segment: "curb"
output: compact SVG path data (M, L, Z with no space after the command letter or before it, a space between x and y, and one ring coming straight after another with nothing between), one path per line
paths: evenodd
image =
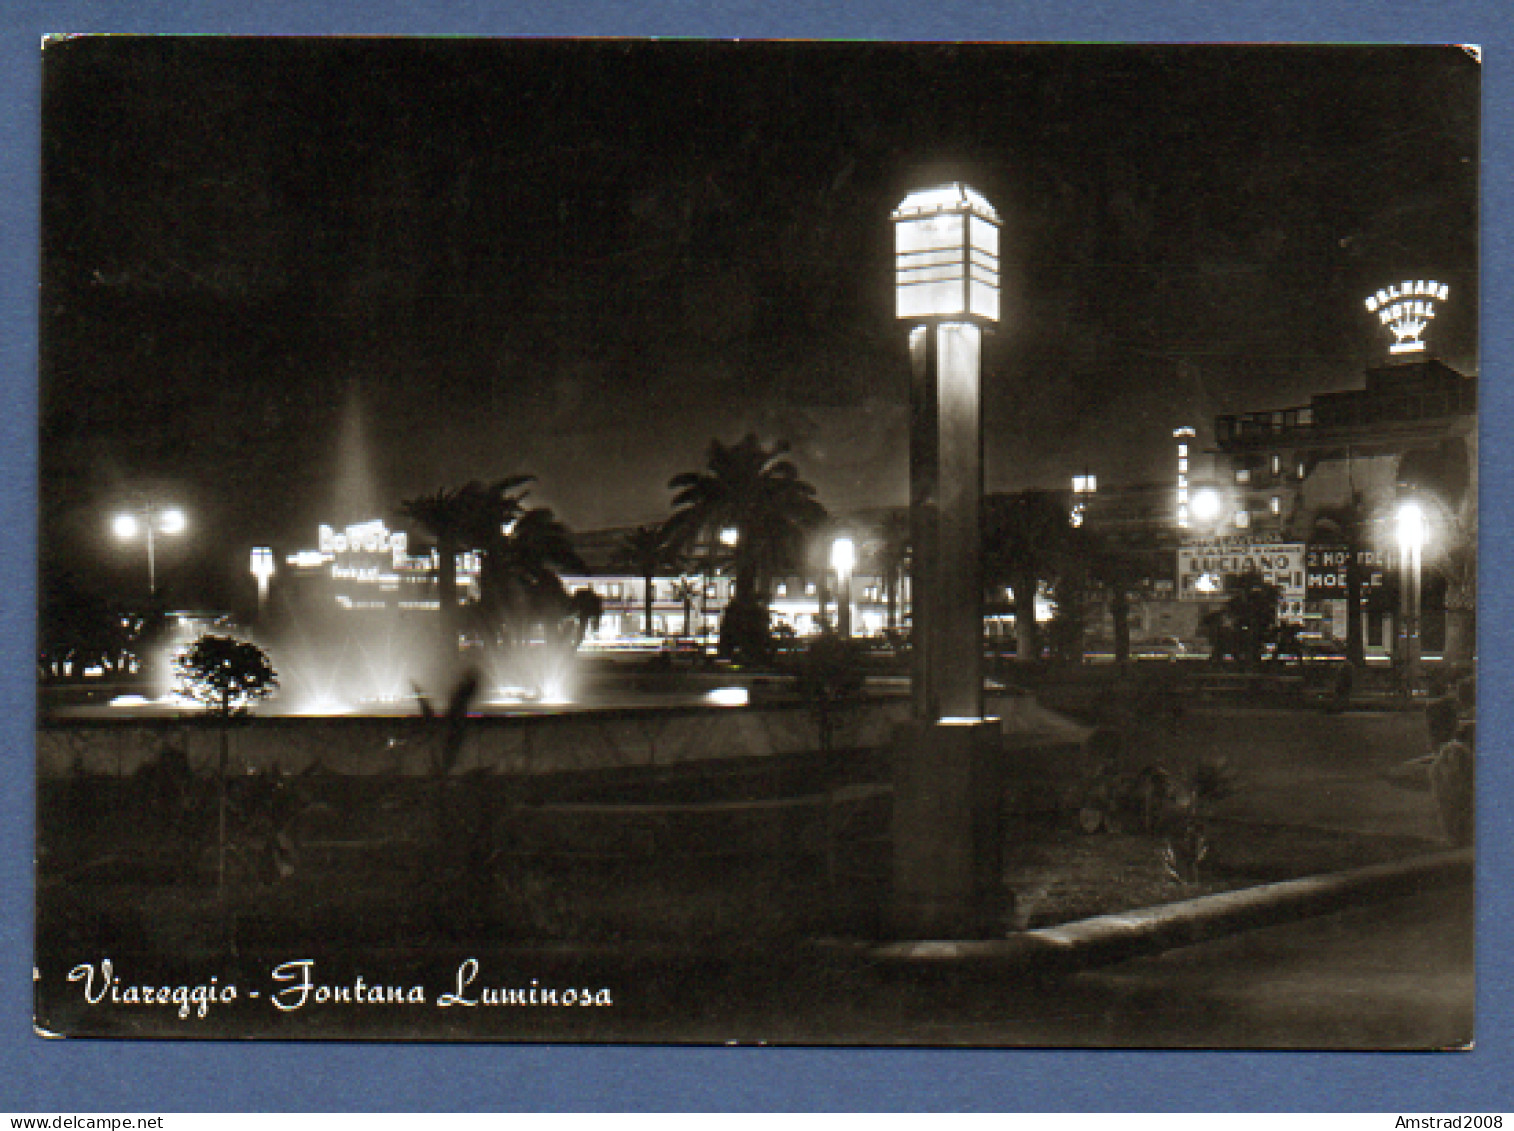
M866 952L869 959L881 965L948 968L1009 968L1067 973L1208 941L1246 930L1281 924L1326 914L1360 904L1390 900L1437 888L1473 882L1475 853L1469 848L1417 857L1410 860L1280 882L1022 932L999 940L907 940L872 946Z

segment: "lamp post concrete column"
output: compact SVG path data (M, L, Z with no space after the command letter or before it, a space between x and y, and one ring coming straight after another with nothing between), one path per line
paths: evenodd
M271 547L254 547L251 552L250 571L257 581L258 605L258 616L260 622L263 618L269 592L269 581L275 571L273 552Z
M835 539L832 544L831 555L831 565L837 576L837 632L844 640L852 637L851 578L855 563L855 546L851 538L842 536Z
M1400 553L1400 595L1398 653L1404 684L1405 695L1411 699L1418 680L1421 642L1420 638L1422 561L1422 550L1425 540L1425 516L1419 503L1411 499L1400 503L1397 515L1397 531Z
M894 212L897 317L910 324L911 390L912 683L913 719L896 733L894 836L894 930L912 937L970 937L996 933L1003 926L1001 729L998 720L983 717L982 594L979 516L982 491L980 377L983 334L999 319L999 217L987 200L968 186L958 183L911 192Z

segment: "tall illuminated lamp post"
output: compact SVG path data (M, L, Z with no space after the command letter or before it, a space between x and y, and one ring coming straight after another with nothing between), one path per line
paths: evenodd
M908 324L911 371L910 513L912 545L912 718L897 734L894 822L894 930L903 937L966 937L993 934L1002 928L1001 736L998 720L983 717L982 596L979 518L982 490L980 391L982 338L1000 317L999 217L986 198L965 184L955 183L910 192L892 214L896 254L896 316Z
M259 620L263 616L269 592L269 582L275 571L274 556L271 547L254 547L251 552L250 571L257 582Z
M1420 663L1420 630L1421 610L1422 550L1425 542L1426 526L1423 509L1417 501L1410 499L1400 502L1396 517L1397 536L1400 554L1400 599L1399 656L1405 692L1411 699L1417 682Z
M1087 509L1091 499L1097 492L1097 477L1085 471L1082 475L1071 476L1071 486L1073 498L1073 504L1069 517L1070 524L1074 527L1082 527L1087 519Z
M150 597L156 598L156 565L155 541L159 533L172 536L180 534L186 529L187 521L183 512L177 508L161 508L155 500L148 498L132 510L117 514L113 520L112 526L115 536L124 541L134 540L139 534L144 535L147 556Z
M852 634L851 579L856 560L855 545L851 538L843 536L834 539L831 549L831 565L837 576L837 631L842 638L850 638Z

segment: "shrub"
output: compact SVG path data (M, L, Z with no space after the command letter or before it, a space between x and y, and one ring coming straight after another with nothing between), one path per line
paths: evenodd
M1429 774L1432 794L1435 800L1443 833L1455 847L1469 846L1474 840L1474 763L1472 749L1461 741L1452 740L1442 745L1430 765Z
M801 657L795 681L795 689L799 696L810 704L818 725L821 751L832 749L836 711L847 703L860 697L864 686L864 672L861 645L828 632L816 638Z

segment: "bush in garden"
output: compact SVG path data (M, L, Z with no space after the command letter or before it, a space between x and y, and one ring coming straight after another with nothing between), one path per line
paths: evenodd
M226 774L229 755L229 730L232 718L246 713L255 702L272 694L278 686L277 675L266 653L256 645L227 636L206 634L197 639L177 663L180 687L190 697L203 704L220 723L220 744L218 764L218 885L224 892L226 857Z

